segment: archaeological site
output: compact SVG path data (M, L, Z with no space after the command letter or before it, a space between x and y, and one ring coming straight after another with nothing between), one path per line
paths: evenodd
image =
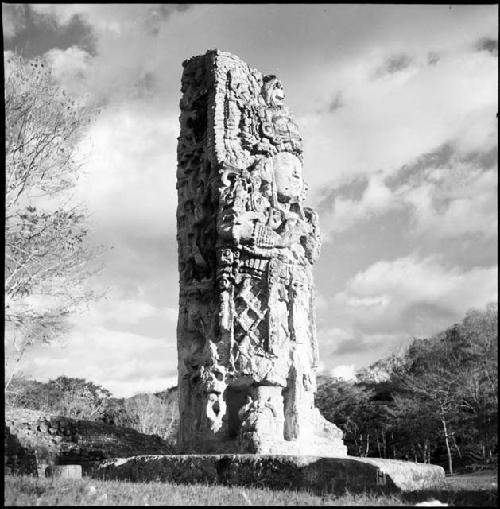
M313 267L320 253L320 234L318 214L306 205L306 187L303 176L304 153L299 127L285 104L284 86L276 75L264 75L230 53L213 50L185 61L181 89L177 177L177 228L179 283L179 311L177 327L179 418L176 454L109 459L99 465L94 475L107 479L248 485L311 490L319 493L358 492L396 492L422 490L437 487L445 480L442 466L394 460L348 456L341 429L322 417L314 402L319 356L315 322Z

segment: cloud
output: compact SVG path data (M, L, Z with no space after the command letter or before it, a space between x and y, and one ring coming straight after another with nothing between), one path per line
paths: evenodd
M472 308L483 308L489 302L497 300L498 285L497 285L498 266L464 268L447 263L443 257L437 256L422 257L411 255L388 261L378 261L357 273L346 281L341 290L332 296L327 296L328 308L318 313L318 337L322 371L328 371L333 366L353 364L358 369L405 347L413 337L428 337L462 320L466 311Z
M354 379L356 372L353 364L348 365L341 365L337 366L330 370L330 375L334 377L342 379L348 381Z
M196 4L185 10L182 5L32 4L25 17L12 18L5 48L21 47L28 55L46 53L59 81L77 95L86 94L103 109L80 146L80 158L86 165L79 196L87 205L93 224L92 239L113 247L100 281L111 288L111 297L77 319L73 343L57 354L40 354L36 373L44 377L44 362L54 377L67 370L96 379L117 391L156 390L175 377L175 321L178 292L177 251L175 236L175 168L182 61L213 47L232 52L264 73L276 73L284 83L287 103L295 113L305 145L304 175L311 189L307 205L319 208L325 240L324 253L314 270L322 293L318 300L318 335L326 369L372 362L413 334L429 334L461 318L460 313L494 295L496 270L491 254L478 261L486 243L495 239L497 113L497 6L461 6L287 5ZM332 263L328 255L344 256Z
M318 330L318 336L320 339L322 355L326 358L335 359L340 356L355 355L372 350L385 344L397 342L401 340L400 334L367 333L358 328L354 327L348 323L344 323L345 328L336 327Z
M405 194L405 200L413 206L413 227L416 234L430 235L440 238L454 237L467 234L481 234L487 237L495 237L497 233L497 197L498 175L495 170L483 171L460 167L451 170L443 169L429 172L429 183L408 190Z
M47 380L64 374L68 376L85 378L93 381L111 390L115 396L129 396L135 393L145 391L162 390L170 385L176 374L176 346L175 337L166 338L162 341L142 335L123 331L116 331L92 324L77 328L64 346L51 345L47 348L38 346L29 351L23 360L21 369L36 379Z
M398 55L394 55L387 58L385 62L380 67L375 70L374 74L374 78L379 78L387 74L390 74L398 72L408 68L411 64L413 60L409 55L403 54Z
M84 78L85 85L84 89L96 103L102 104L126 102L131 98L148 94L169 105L164 99L178 93L182 60L187 56L172 59L172 51L164 51L160 48L171 48L171 41L162 41L157 38L165 25L171 26L177 16L190 8L183 4L155 5L157 4L123 5L119 10L114 4L33 4L32 9L36 15L50 21L60 34L67 31L76 18L91 29L93 44L91 48L81 47L88 50L92 57L87 62ZM74 44L56 45L61 49L65 49ZM175 66L175 73L171 72Z
M328 113L333 113L337 110L343 106L343 102L342 95L341 93L337 93L329 105L327 109Z
M496 147L489 150L465 153L450 141L430 153L424 154L400 168L398 172L388 176L378 173L364 179L359 178L348 185L344 184L326 193L319 206L325 243L332 240L332 233L338 234L383 214L400 214L404 209L409 211L409 223L405 234L418 238L424 236L440 239L474 234L490 238L497 236L497 197L498 177L496 169ZM359 190L365 182L366 187L360 196Z
M175 213L177 201L176 183L176 146L179 127L177 119L165 115L150 104L137 100L112 108L107 108L96 120L80 148L80 158L85 165L85 173L79 188L80 197L86 200L90 212L97 216L102 228L115 233L123 230L140 232L141 236L150 236L157 237L173 233L175 228Z
M321 229L324 233L324 240L327 241L329 231L340 232L348 229L358 222L366 220L375 215L387 212L389 209L401 207L401 202L397 197L384 182L382 175L378 174L374 174L368 179L368 184L359 200L346 198L341 196L334 198L333 205L321 216L323 224L327 225Z
M177 310L170 308L159 309L142 300L113 298L108 296L105 300L94 305L92 311L87 318L95 324L105 324L109 322L118 322L124 326L130 326L142 320L159 314L163 314L175 323L177 318Z
M52 70L52 74L62 88L70 94L82 96L87 93L87 84L86 80L91 64L91 57L90 53L76 46L72 46L63 50L58 48L54 48L45 53L45 57Z
M11 39L20 31L24 29L26 25L25 16L25 6L17 4L2 4L2 17L3 35L5 39Z
M233 51L265 72L278 72L284 83L290 105L297 111L306 147L306 178L310 184L312 202L325 184L334 185L347 182L357 175L368 175L375 172L391 173L411 158L434 147L440 139L449 138L450 125L463 129L462 138L476 141L485 134L484 118L476 120L473 137L467 130L471 119L461 118L472 108L471 99L488 96L488 108L496 101L496 59L486 52L463 52L464 40L477 41L477 33L494 33L494 23L484 23L484 9L457 10L452 13L440 6L425 9L409 6L334 6L335 22L326 15L332 8L328 6L289 6L286 11L277 6L196 5L184 12L180 6L166 9L157 5L124 5L118 11L114 5L44 5L34 4L33 9L57 20L60 25L67 24L76 14L91 26L96 40L96 54L86 65L85 88L100 101L118 103L149 90L166 115L177 114L177 103L168 99L179 94L180 62L192 54L201 53L212 47ZM385 65L400 71L387 74L386 79L372 80L373 71ZM277 42L282 39L295 57L294 62L284 61ZM428 66L429 51L440 52L439 65ZM197 28L211 23L219 30L208 32ZM319 115L313 112L327 111L333 107L336 115ZM146 28L152 19L158 24L152 33ZM343 51L317 50L343 46ZM280 31L272 24L279 20ZM475 65L482 57L485 63ZM333 101L331 90L336 91Z
M435 52L432 51L428 53L427 57L427 61L428 65L435 65L439 62L440 58L439 54Z
M398 195L400 200L412 208L412 234L430 236L441 239L471 234L478 234L487 237L495 237L497 233L497 196L498 178L496 166L497 152L496 146L486 151L477 151L466 153L459 146L449 143L444 145L434 152L418 158L413 164L404 167L389 184L394 193Z
M353 326L351 321L343 319L342 312L335 311L336 321L343 324L345 328L336 327L318 330L320 357L321 361L318 371L332 374L332 370L339 366L351 366L355 368L370 364L382 357L386 356L407 343L411 336L398 332L390 334L384 333L370 333L362 330L357 326Z
M113 106L108 106L96 120L80 145L78 158L84 165L85 174L81 176L77 198L85 202L93 227L92 237L95 242L114 248L106 253L106 267L100 277L123 298L136 298L139 294L144 301L154 305L172 307L177 305L177 292L171 292L177 285L177 249L175 237L177 196L176 185L176 147L178 131L178 120L168 116L147 101L138 99Z
M97 31L110 32L118 34L125 34L127 30L139 27L143 29L147 27L152 34L157 33L160 24L169 18L174 12L182 12L190 7L185 4L176 4L160 5L156 4L124 5L119 9L110 4L31 4L32 9L39 14L52 17L57 24L61 26L67 25L76 16L80 16Z
M487 37L484 37L478 40L475 46L477 50L482 51L486 51L491 53L496 56L498 55L498 40Z
M435 255L420 259L414 255L390 261L379 261L358 273L348 281L343 291L336 294L331 303L339 309L339 314L345 314L358 329L368 333L401 333L423 335L435 333L443 325L435 318L444 314L447 321L453 316L462 317L468 309L482 307L488 302L496 300L497 292L497 267L476 267L465 271L456 266L448 266ZM435 315L434 320L429 319L434 311Z
M42 5L32 4L20 5L2 6L4 26L4 40L7 49L14 49L25 57L30 58L41 55L53 48L65 49L75 45L87 51L94 53L94 39L91 28L79 14L76 9L64 25L60 26L52 15L44 10Z
M343 62L334 69L324 68L314 77L326 91L334 87L343 98L343 107L335 111L335 115L305 113L298 118L305 144L305 177L309 184L313 204L319 203L324 187L335 188L358 178L380 173L387 177L396 174L402 166L446 143L452 143L456 150L466 152L491 150L496 143L497 80L498 63L490 53L455 49L441 52L439 62L428 66L428 53L424 47L412 54L412 65L394 73L385 74L383 78L373 80L370 75L388 58L382 49L353 57L349 62ZM330 96L324 100L323 112L327 110L331 100Z

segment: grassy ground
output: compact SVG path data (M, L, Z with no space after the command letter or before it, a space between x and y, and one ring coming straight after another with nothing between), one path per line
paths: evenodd
M218 506L272 505L305 506L309 505L336 506L394 506L413 505L417 502L428 500L437 500L458 506L495 506L497 502L497 472L490 471L471 474L447 477L447 488L442 490L429 490L424 492L394 496L345 495L336 497L332 495L322 497L310 493L251 488L201 485L179 485L155 482L149 483L131 483L119 481L101 481L89 478L78 480L39 478L24 476L5 476L5 506L47 505L51 506L64 505L100 506L131 505L145 506L150 505L205 505Z
M453 488L460 489L476 489L481 490L493 488L497 488L498 478L498 472L495 470L486 470L468 474L448 476L446 479L448 485L452 490Z
M5 476L5 506L48 505L52 506L63 505L140 505L203 505L220 506L233 505L237 506L254 505L279 505L298 506L302 505L359 506L399 506L404 504L399 497L373 497L361 495L346 495L339 497L322 497L304 492L278 491L267 489L259 489L235 487L196 485L178 485L157 482L147 483L131 483L116 481L100 481L88 478L74 480Z
M435 490L427 490L419 492L412 492L403 494L402 497L405 502L418 502L432 499L447 503L451 506L487 506L495 507L497 504L497 490L498 470L489 470L486 471L468 474L456 475L446 477L446 485L443 489Z

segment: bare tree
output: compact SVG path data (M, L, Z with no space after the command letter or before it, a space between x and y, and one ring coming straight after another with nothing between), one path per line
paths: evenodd
M155 434L167 440L172 438L174 427L178 418L178 412L175 399L167 398L163 398L151 393L143 393L134 396L125 400L125 407L128 415L132 421L134 428L143 433L148 434Z
M84 208L76 202L73 195L82 167L75 156L76 148L95 112L80 101L70 97L55 82L49 69L42 59L27 61L12 52L7 52L5 62L6 159L5 285L6 353L7 366L5 383L7 388L27 348L37 342L49 342L59 337L68 330L67 317L82 304L98 296L87 284L90 276L98 271L96 256L103 249L90 246L87 241L88 227Z

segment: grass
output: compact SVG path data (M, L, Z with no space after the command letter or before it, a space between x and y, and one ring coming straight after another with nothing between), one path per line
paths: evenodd
M322 497L305 492L283 491L267 489L200 485L179 485L158 482L144 483L132 483L120 481L101 481L89 478L77 480L46 478L37 478L25 476L10 476L5 476L5 506L57 505L107 506L126 505L165 505L169 506L184 505L238 506L257 505L309 506L313 505L334 506L397 506L406 505L399 497L391 496L345 495L337 497L329 496Z
M238 506L252 505L301 506L411 506L417 502L429 500L439 500L453 506L497 506L497 471L489 471L446 477L446 487L440 490L429 490L407 493L397 496L347 494L340 496L329 495L321 496L306 492L289 491L260 488L213 486L197 484L189 485L156 482L146 483L133 483L121 481L102 481L86 477L78 480L5 475L5 506L23 506L38 505L59 506L63 505L78 506L160 505L173 506L181 505Z
M498 478L498 472L493 470L486 470L473 473L458 475L447 476L446 482L450 489L468 489L481 490L497 488Z
M402 497L405 502L417 502L433 499L448 503L449 506L480 506L497 507L497 494L498 488L497 486L498 470L490 470L476 473L446 476L445 486L441 489L430 489L417 492L411 492L403 494Z

